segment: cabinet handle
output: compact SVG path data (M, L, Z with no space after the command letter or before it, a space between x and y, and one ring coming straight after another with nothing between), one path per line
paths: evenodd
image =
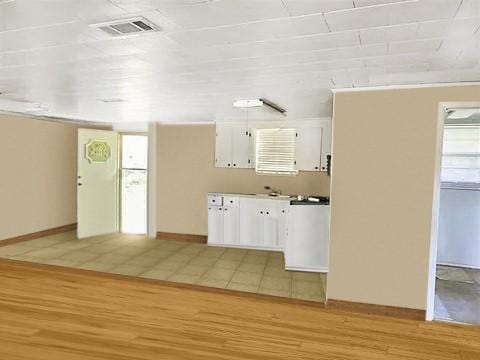
M227 208L224 208L224 211L227 211Z
M236 164L233 164L234 167L236 167Z
M231 165L230 163L227 164L229 168Z
M263 211L260 211L260 214L263 214Z
M285 210L282 210L282 214L286 213L285 212Z
M269 215L269 212L266 212L267 215Z
M220 212L222 209L223 208L219 208Z

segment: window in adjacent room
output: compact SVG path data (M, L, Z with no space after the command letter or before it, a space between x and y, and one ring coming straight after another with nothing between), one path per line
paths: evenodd
M457 188L480 188L480 124L446 124L444 128L444 134L441 175L442 187Z

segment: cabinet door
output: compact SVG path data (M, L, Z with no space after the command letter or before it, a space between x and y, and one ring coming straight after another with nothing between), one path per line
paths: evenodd
M223 207L215 206L208 206L208 243L215 244L223 244L223 236L224 228L223 224L224 216Z
M277 245L278 247L283 249L285 246L286 239L287 235L287 216L289 203L283 203L283 202L279 205L279 209L277 223Z
M261 200L250 198L240 198L240 244L250 246L263 246L264 226L264 212Z
M239 207L233 206L225 206L223 212L223 244L238 245L239 243L240 232L239 219L240 221L239 212Z
M296 164L298 170L311 171L320 171L321 165L322 139L322 128L317 126L316 127L310 126L302 126L297 129L296 148Z
M277 242L278 235L277 226L278 212L279 208L278 207L278 203L276 200L272 201L265 200L264 214L263 239L263 246L271 248L275 248L278 247Z
M233 145L233 135L232 126L228 124L216 124L216 133L215 156L215 167L232 167Z
M249 168L250 166L249 160L250 150L250 139L248 131L245 125L232 125L233 150L232 163L233 168Z

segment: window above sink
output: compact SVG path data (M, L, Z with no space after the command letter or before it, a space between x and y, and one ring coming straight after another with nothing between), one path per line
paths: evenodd
M255 169L257 174L268 175L297 175L298 171L295 160L295 151L296 129L290 128L285 129L281 128L276 128L272 129L257 129L255 139Z

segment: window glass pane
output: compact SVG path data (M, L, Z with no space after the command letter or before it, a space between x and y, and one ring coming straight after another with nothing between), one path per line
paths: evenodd
M147 169L148 159L148 137L140 135L122 135L122 168Z
M121 194L122 212L121 231L125 233L146 234L147 218L147 210L146 206L147 202L147 170L133 170L123 169L121 182L122 188Z

